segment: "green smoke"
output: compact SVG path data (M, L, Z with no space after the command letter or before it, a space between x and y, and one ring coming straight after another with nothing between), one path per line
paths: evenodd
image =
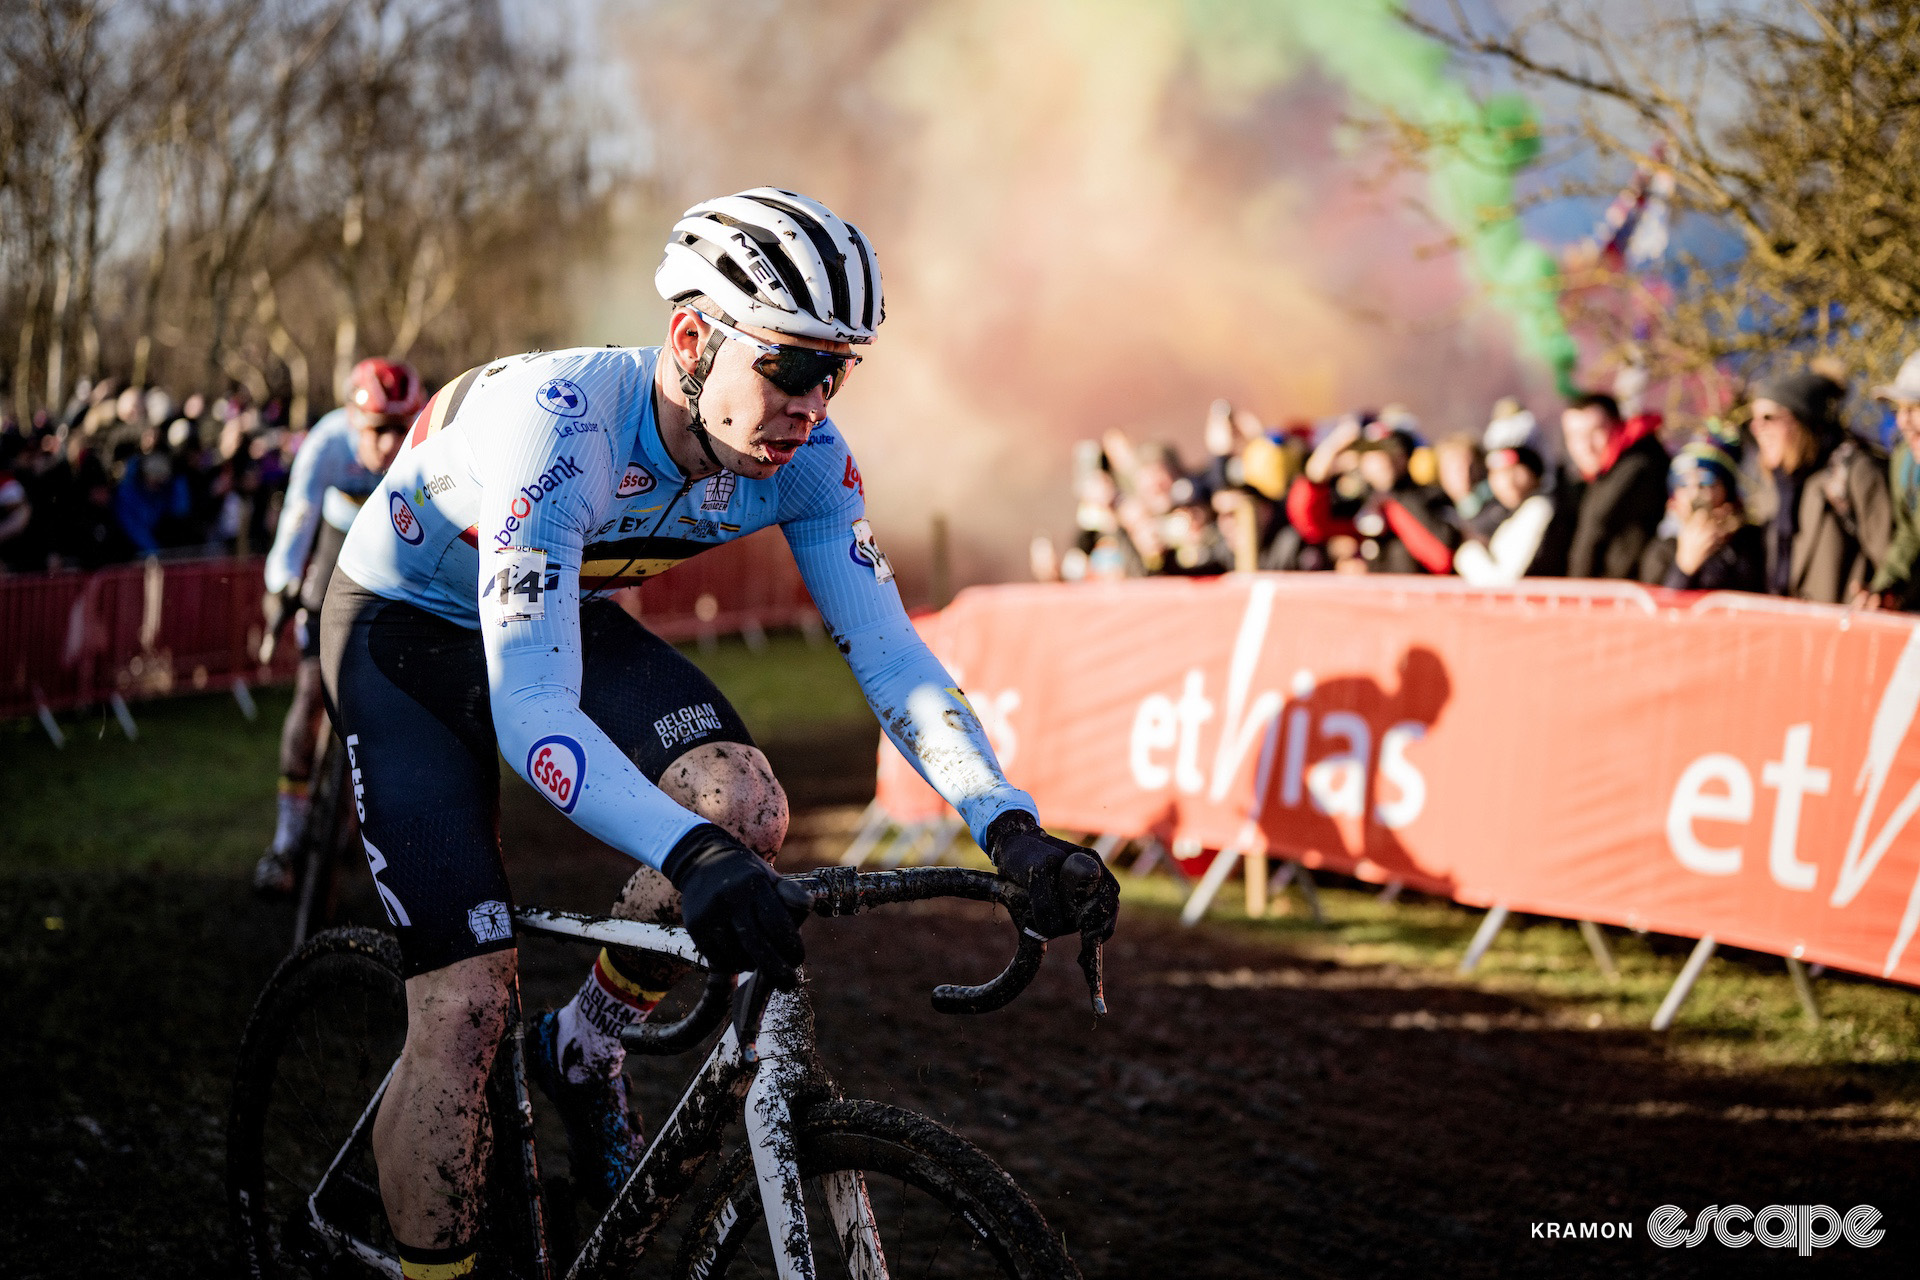
M1197 50L1212 77L1247 87L1285 77L1300 54L1310 58L1338 80L1355 100L1411 123L1429 141L1426 157L1432 207L1462 245L1472 273L1514 325L1522 349L1551 368L1562 393L1570 395L1577 350L1559 309L1560 273L1551 253L1525 236L1514 209L1514 177L1539 151L1538 127L1529 103L1517 95L1501 95L1481 104L1449 73L1447 51L1398 21L1398 0L1184 0Z

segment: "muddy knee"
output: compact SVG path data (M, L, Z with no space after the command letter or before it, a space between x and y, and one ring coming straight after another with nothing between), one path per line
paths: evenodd
M662 873L643 864L633 873L611 910L613 917L675 927L682 925L680 896ZM606 951L616 973L644 991L663 992L675 985L693 967L678 960L621 946L610 946Z
M789 816L786 796L764 755L756 748L737 743L715 742L692 749L674 761L659 780L659 788L679 804L723 828L749 848L772 861L786 837Z

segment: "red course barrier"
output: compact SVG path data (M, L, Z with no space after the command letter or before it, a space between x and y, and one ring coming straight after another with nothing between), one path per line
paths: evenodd
M1212 580L975 588L920 626L967 692L1015 783L1033 792L1049 825L1229 848L1245 831L1271 852L1380 883L1392 879L1467 903L1695 936L1920 984L1920 830L1907 827L1920 808L1920 631L1912 619L1724 594L1694 597L1618 584L1529 584L1523 592L1486 592L1443 580L1260 574ZM911 822L946 810L891 747L883 744L877 800L894 819Z
M254 683L290 677L299 657L295 646L283 642L270 669L256 663L262 625L263 562L261 558L150 562L94 571L0 576L0 717L28 716L42 706L55 712L104 700L116 693L131 700L228 684L237 678ZM724 545L620 595L622 605L671 642L768 627L817 625L817 616L781 534L767 531Z

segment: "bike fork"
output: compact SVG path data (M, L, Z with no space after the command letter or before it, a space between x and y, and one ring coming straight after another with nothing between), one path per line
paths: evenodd
M811 1014L799 992L774 992L770 999L757 1036L758 1069L746 1095L745 1121L764 1213L781 1280L813 1280L816 1274L809 1236L799 1165L798 1128L793 1103L809 1076L811 1052ZM858 1280L886 1280L887 1270L863 1176L857 1170L826 1175L821 1181L833 1224L851 1275Z

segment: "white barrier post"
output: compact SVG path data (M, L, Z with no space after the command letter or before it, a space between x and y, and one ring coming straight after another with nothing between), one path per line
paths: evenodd
M1141 847L1132 864L1130 874L1135 877L1144 878L1168 855L1164 845L1157 837L1149 836L1142 842Z
M1459 972L1464 975L1474 971L1507 919L1508 907L1503 903L1496 903L1484 916L1459 966Z
M123 733L128 741L136 741L138 737L137 726L123 697L116 691L109 696L109 705L114 714Z
M1652 1022L1651 1030L1666 1031L1671 1025L1680 1007L1713 954L1717 944L1713 935L1709 934L1699 940L1663 1001Z
M49 737L56 749L63 749L65 744L65 736L59 727L53 715L43 700L36 703L36 715L39 722Z
M1784 959L1794 988L1803 1010L1803 1016L1809 1025L1818 1026L1822 1021L1822 1015L1807 967L1796 957L1790 955Z
M1598 967L1609 982L1617 982L1620 975L1613 955L1604 935L1596 923L1590 920L1583 919L1578 922L1579 929Z
M1258 826L1266 804L1272 762L1278 739L1279 719L1277 714L1269 720L1256 767L1254 796L1245 819L1231 846L1221 849L1182 909L1182 924L1191 927L1203 916L1236 863L1244 861L1247 880L1246 898L1249 917L1264 916L1266 907L1266 859L1262 835ZM1317 899L1314 903L1316 918L1319 914ZM1258 915L1253 908L1258 901Z

